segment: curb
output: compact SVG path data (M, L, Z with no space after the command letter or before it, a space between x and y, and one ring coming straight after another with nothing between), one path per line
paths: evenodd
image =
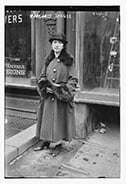
M27 150L29 148L38 142L38 139L36 137L36 124L35 124L23 131L10 138L5 141L5 162L8 163L10 162L17 157Z

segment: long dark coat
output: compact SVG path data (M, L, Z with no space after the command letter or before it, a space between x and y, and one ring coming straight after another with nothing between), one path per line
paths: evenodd
M36 135L42 140L54 142L58 141L62 139L70 141L74 137L75 133L75 125L74 108L74 104L72 100L68 102L64 102L57 99L55 95L48 95L48 97L41 97L41 101L39 110L37 128ZM72 94L75 93L75 90L77 82L76 72L75 69L73 59L66 51L63 51L59 57L60 58L55 58L53 51L51 51L50 55L45 59L44 66L42 69L39 79L40 80L45 77L48 81L58 83L62 82L65 83L68 88L71 92Z

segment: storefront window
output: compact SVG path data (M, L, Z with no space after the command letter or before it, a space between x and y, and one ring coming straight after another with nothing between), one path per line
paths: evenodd
M29 79L31 76L31 26L30 11L19 11L15 10L11 11L10 10L6 10L5 15L5 66L6 78L6 82L12 82L17 83L23 78ZM25 82L25 80L22 81Z
M120 58L120 44L119 31L120 33L119 26L119 12L88 12L84 13L81 13L81 16L83 16L84 26L83 33L81 30L81 37L79 38L82 38L81 44L84 46L79 48L81 53L82 53L82 57L80 62L82 62L83 73L82 74L82 80L83 90L92 90L109 92L119 91L119 80L120 76L119 72ZM83 53L82 50L82 47L83 49Z

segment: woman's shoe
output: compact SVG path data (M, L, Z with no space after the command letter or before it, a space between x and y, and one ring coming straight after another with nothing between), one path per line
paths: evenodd
M57 145L55 148L54 147L50 153L53 157L55 157L61 152L62 148L62 144Z
M38 151L42 150L46 147L48 150L50 143L48 142L41 142L43 143L39 146L34 148L34 151Z

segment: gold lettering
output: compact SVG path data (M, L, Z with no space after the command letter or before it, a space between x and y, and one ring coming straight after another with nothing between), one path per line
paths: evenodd
M9 15L8 18L8 23L11 24L12 23L11 19L11 15Z
M6 75L21 75L21 76L25 75L25 70L19 70L7 69L6 71Z
M13 15L13 23L17 23L17 15Z
M19 13L18 18L19 21L17 22L21 23L23 19L22 18L22 14L20 14Z

